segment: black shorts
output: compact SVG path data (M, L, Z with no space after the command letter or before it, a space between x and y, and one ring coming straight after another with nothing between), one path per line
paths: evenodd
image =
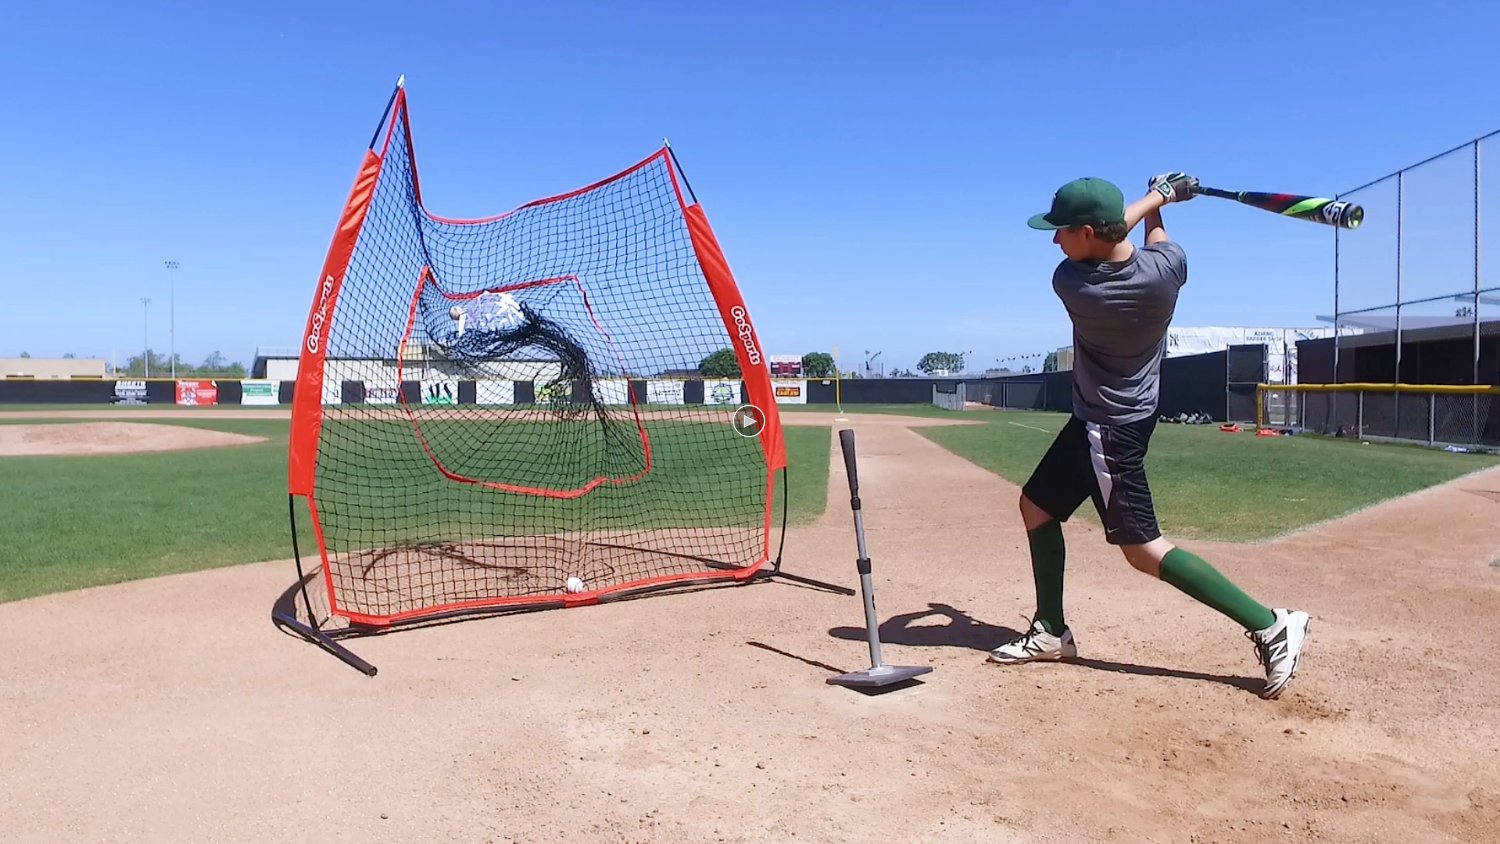
M1086 498L1091 498L1105 528L1107 542L1113 545L1139 545L1160 537L1145 469L1149 440L1156 424L1155 416L1123 425L1103 425L1087 422L1074 416L1062 429L1022 489L1029 500L1057 520L1065 523Z

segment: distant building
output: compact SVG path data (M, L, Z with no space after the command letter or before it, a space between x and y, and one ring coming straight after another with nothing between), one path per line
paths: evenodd
M54 379L91 378L104 379L107 375L107 361L100 359L78 358L0 358L0 378Z
M1060 347L1053 353L1055 357L1054 364L1054 371L1060 371L1072 370L1074 363L1074 350L1072 346Z
M1202 354L1219 351L1234 345L1264 345L1266 349L1266 378L1268 383L1298 383L1297 370L1297 342L1332 337L1335 330L1330 326L1306 327L1229 327L1225 326L1173 327L1168 329L1166 356L1171 357ZM1364 329L1346 326L1339 332L1345 336L1363 333Z
M1264 345L1266 349L1268 383L1297 383L1297 341L1333 337L1333 328L1328 326L1310 327L1236 327L1224 326L1178 327L1168 328L1165 358L1213 353L1237 345ZM1055 369L1059 371L1071 370L1074 366L1075 350L1071 345L1057 349L1052 355L1055 359ZM1366 328L1347 324L1341 333L1346 336L1362 333Z

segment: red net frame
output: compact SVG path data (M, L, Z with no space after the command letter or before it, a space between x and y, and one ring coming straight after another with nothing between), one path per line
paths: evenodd
M445 218L431 213L422 203L405 90L398 87L376 139L384 137L379 150L367 149L333 236L304 326L289 445L288 490L291 499L304 498L318 550L329 613L358 625L379 627L460 613L494 609L567 607L585 605L646 590L705 581L745 581L762 573L772 554L774 472L787 466L781 424L761 343L737 284L703 210L680 173L674 154L665 146L629 168L578 190L531 202L502 214L475 220ZM694 568L620 579L578 594L501 594L426 601L394 611L375 611L349 606L348 591L334 577L338 553L331 553L321 511L318 466L328 420L324 400L332 326L340 315L340 297L376 194L394 145L404 144L414 205L431 223L476 227L605 189L650 167L665 171L699 274L721 322L723 344L735 350L748 403L760 408L764 420L758 441L765 474L765 491L755 557L721 568ZM396 352L399 409L425 452L449 480L517 494L550 498L580 498L610 483L635 481L653 468L650 430L633 389L628 402L646 463L643 472L618 478L599 476L576 488L552 489L476 479L445 467L421 434L420 411L402 387L405 362L404 347L413 336L418 301L433 272L425 265L412 283L401 343ZM584 280L565 275L460 292L441 291L443 298L461 300L490 292L517 291L547 285L575 285L596 328L612 347L611 335L595 316ZM723 408L724 424L729 425L729 408Z

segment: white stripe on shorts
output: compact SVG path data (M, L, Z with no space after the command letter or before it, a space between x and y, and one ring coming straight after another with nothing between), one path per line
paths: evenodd
M1102 442L1102 433L1100 427L1096 423L1088 422L1086 426L1091 464L1101 493L1103 503L1106 508L1110 505L1113 480L1105 460Z

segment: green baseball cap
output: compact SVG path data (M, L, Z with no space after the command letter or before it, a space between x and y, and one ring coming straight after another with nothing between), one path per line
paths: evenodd
M1049 230L1087 225L1100 225L1124 222L1124 195L1117 186L1104 179L1085 177L1067 183L1056 191L1049 212L1033 215L1028 221L1028 225L1033 229Z

